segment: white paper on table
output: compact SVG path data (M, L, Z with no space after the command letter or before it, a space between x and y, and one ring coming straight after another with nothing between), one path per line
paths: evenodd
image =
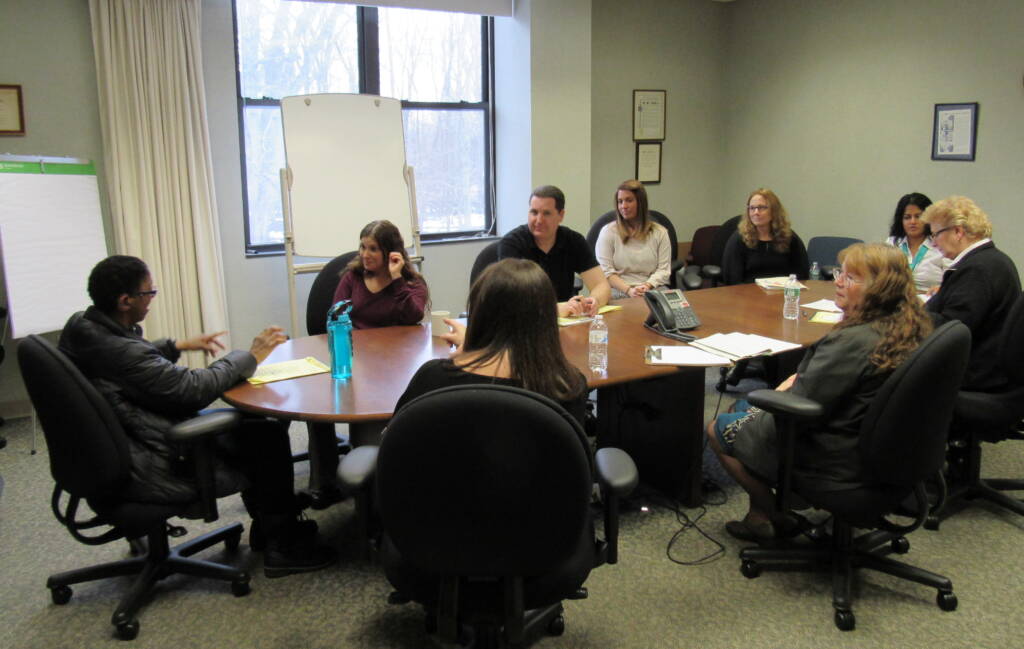
M646 351L645 359L648 364L655 365L696 366L725 366L731 364L729 360L721 356L687 345L677 346L649 346Z
M819 311L840 312L842 310L838 308L833 300L825 299L821 299L814 302L806 304L802 304L801 307L807 308Z

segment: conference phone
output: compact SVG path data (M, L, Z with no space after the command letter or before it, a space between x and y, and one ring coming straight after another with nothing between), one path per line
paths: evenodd
M700 327L700 322L685 296L684 292L679 289L660 289L646 291L644 297L650 313L644 325L648 328L666 337L686 342L696 340L695 336L682 332Z

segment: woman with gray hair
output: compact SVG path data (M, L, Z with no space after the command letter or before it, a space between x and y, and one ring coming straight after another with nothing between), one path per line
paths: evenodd
M971 199L961 196L953 196L928 206L921 219L930 226L933 241L952 265L944 274L940 288L928 302L927 307L937 325L955 319L967 325L972 334L971 356L962 387L975 391L989 391L998 390L1008 384L1008 379L1000 369L998 345L1001 331L1011 308L1022 291L1015 263L992 242L992 225L987 215Z

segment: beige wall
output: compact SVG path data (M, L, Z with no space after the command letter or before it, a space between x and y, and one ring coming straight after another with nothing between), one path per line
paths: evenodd
M666 136L662 148L662 183L647 185L651 208L665 213L674 222L680 240L688 240L696 227L725 219L718 211L723 165L722 74L722 38L728 6L706 0L636 0L628 3L617 0L595 0L593 4L592 109L592 219L613 208L612 197L619 183L635 176L635 145L632 139L632 90L637 89L666 89Z
M1024 262L1024 225L1019 216L1019 191L1024 185L1024 89L1022 85L1024 3L1019 0L912 0L903 2L824 0L742 0L729 5L725 57L725 160L719 214L737 214L749 190L761 184L774 188L786 206L801 237L840 234L881 241L900 195L919 190L935 200L955 193L973 197L992 217L996 243L1020 264ZM976 162L930 161L934 103L980 102Z

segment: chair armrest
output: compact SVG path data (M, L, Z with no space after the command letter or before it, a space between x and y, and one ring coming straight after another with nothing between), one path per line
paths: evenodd
M638 483L638 473L635 463L627 453L617 448L607 447L598 450L595 455L595 466L599 483L601 487L603 505L605 545L603 551L603 560L609 564L617 564L618 516L620 498L628 496Z
M375 473L379 447L374 445L363 445L355 448L344 456L339 465L338 478L344 486L354 491L362 491Z
M631 494L638 482L638 470L633 460L626 452L619 448L607 447L598 450L595 455L595 464L599 484L604 488L609 490L619 497L625 497Z
M696 290L701 288L703 283L703 279L700 273L700 266L689 265L675 272L676 284L676 288L684 288L687 290Z
M761 389L750 392L747 399L751 404L774 414L783 414L792 416L802 419L811 419L821 417L823 413L823 408L819 403L788 391L781 391L765 389Z
M700 272L703 277L710 279L717 279L721 277L722 273L720 266L708 264L700 267Z
M175 425L165 434L170 442L189 444L192 448L192 455L195 466L195 472L204 521L212 522L218 519L216 500L214 454L210 443L214 436L237 427L241 419L241 414L232 408L208 412Z
M169 441L180 443L191 443L200 438L225 432L237 426L241 419L241 414L237 411L228 409L212 411L176 424L165 435Z

